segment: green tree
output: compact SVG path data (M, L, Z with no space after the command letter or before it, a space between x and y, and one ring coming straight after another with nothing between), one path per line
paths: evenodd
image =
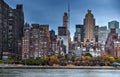
M4 64L4 61L2 60L0 60L0 64Z
M11 58L10 57L7 61L6 59L6 63L10 64L14 64L15 62L15 60Z
M119 63L120 63L120 58L116 58L115 61Z
M85 56L89 56L91 57L93 56L89 53L86 53Z

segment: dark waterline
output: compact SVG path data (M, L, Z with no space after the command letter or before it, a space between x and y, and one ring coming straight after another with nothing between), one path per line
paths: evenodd
M103 70L93 69L0 69L0 77L120 77L120 70L105 70L101 69Z

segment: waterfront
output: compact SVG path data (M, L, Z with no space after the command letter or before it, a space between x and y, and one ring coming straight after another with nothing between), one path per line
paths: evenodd
M0 69L0 77L119 77L120 75L120 70L114 70L104 69L106 70L102 69L101 70L99 69Z

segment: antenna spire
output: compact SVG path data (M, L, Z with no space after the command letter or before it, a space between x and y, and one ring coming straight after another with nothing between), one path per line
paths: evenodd
M68 30L70 26L70 0L68 0Z

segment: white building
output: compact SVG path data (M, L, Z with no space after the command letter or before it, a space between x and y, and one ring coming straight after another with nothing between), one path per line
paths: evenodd
M105 44L108 34L107 26L101 26L103 27L99 27L99 29L98 40L101 44L105 45Z
M59 40L61 45L63 41L63 43L64 47L65 45L65 49L64 53L67 54L68 54L69 50L69 45L68 36L58 36L57 40L58 38L58 42ZM64 49L63 48L63 50L64 50Z

